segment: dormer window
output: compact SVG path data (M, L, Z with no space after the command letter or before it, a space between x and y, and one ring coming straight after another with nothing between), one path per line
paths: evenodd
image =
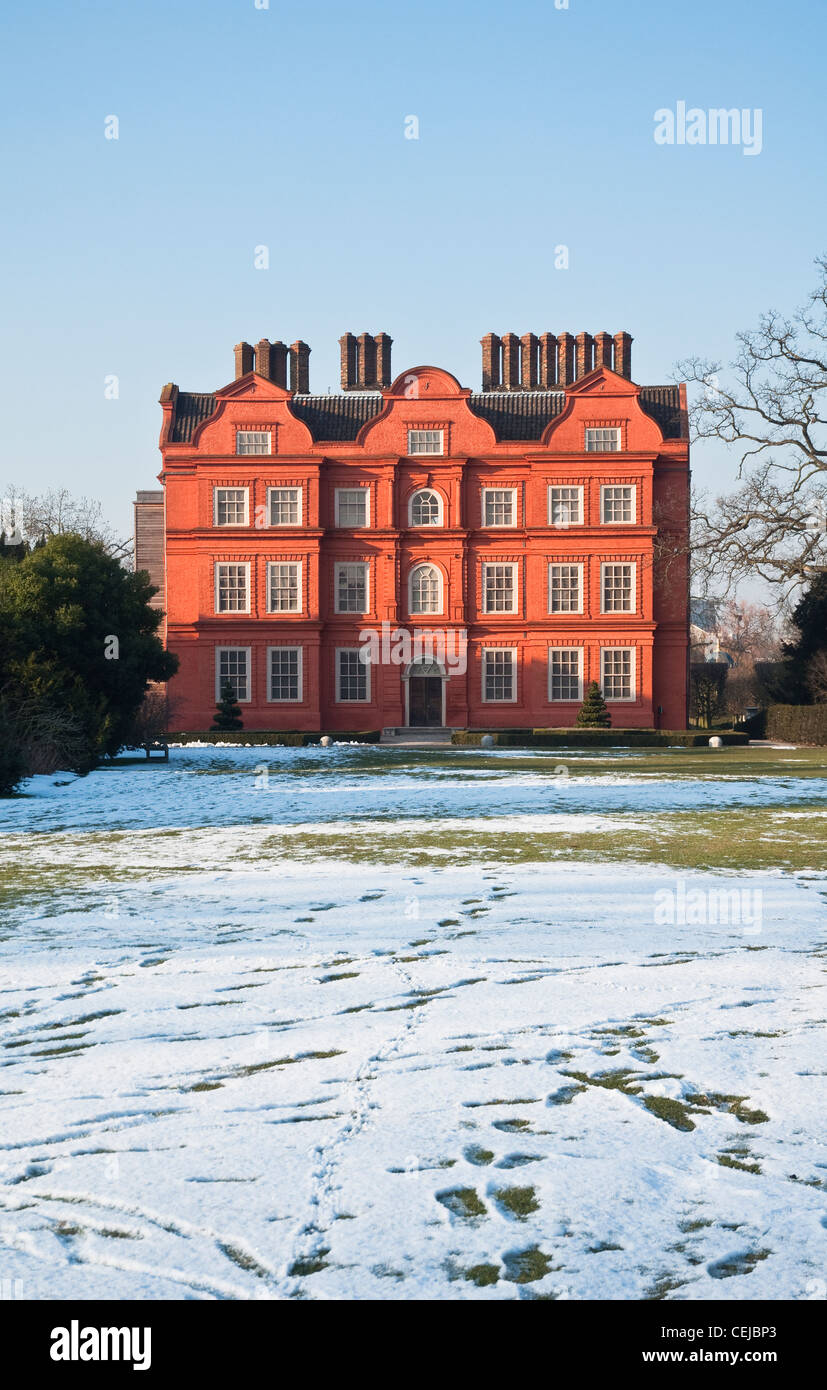
M601 427L586 427L585 432L585 452L616 452L621 450L621 432L620 427L605 428Z
M236 430L236 455L268 455L272 453L272 438L270 430Z
M407 449L408 455L442 455L444 451L444 431L439 429L409 429L407 435Z

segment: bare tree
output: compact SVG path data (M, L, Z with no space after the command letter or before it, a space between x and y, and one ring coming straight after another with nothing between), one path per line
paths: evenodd
M131 561L132 541L119 536L105 519L100 501L86 497L75 498L66 488L51 489L39 495L32 494L17 485L11 485L3 492L0 525L7 535L31 544L58 534L69 533L79 534L84 540L101 543L108 554L125 562Z
M694 357L678 365L677 375L699 389L689 409L693 440L716 440L736 448L739 454L738 488L710 503L698 496L693 503L693 562L698 583L709 591L730 592L739 579L756 574L788 593L827 561L827 255L818 259L819 282L805 306L788 318L773 310L762 316L757 329L737 335L738 350L724 383L721 363Z
M728 600L721 604L718 610L718 638L721 647L732 657L735 667L754 665L755 661L769 661L778 659L781 654L781 642L783 634L779 629L778 612L764 605L744 601Z

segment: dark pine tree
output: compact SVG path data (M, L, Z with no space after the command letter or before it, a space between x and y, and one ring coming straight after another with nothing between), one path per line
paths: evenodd
M792 613L791 622L796 632L794 640L783 645L784 667L787 679L786 699L794 703L811 703L812 696L809 690L808 669L811 662L820 652L827 650L827 572L821 572L814 578Z
M597 682L592 680L587 689L585 698L576 718L576 726L590 728L611 728L611 715L604 700Z
M224 681L221 690L221 698L217 702L212 731L222 731L241 730L243 726L240 707L237 702L234 688L229 681Z

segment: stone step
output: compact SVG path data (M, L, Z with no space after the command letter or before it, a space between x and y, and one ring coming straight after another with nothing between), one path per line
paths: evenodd
M451 744L452 728L431 726L423 727L408 726L404 727L395 726L383 728L380 738L380 743L387 744L402 743L433 744L431 743Z

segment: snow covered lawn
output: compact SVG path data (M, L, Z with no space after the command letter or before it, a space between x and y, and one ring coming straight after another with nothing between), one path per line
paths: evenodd
M21 1280L24 1297L263 1298L782 1298L823 1296L827 1247L827 1145L824 1140L827 925L823 841L797 869L699 870L660 860L670 835L683 845L688 816L757 817L767 843L804 815L808 835L824 825L827 785L811 759L713 776L709 763L620 754L595 760L451 754L410 759L400 750L193 749L174 751L169 765L33 780L27 797L0 803L0 1114L0 1277ZM705 908L722 888L750 907L738 921Z

